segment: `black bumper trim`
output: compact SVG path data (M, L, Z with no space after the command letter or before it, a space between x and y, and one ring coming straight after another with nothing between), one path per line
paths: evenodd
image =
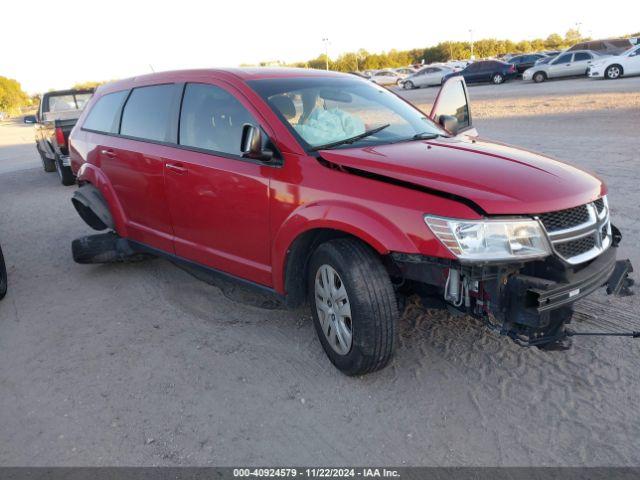
M606 284L614 271L616 264L615 248L610 248L587 267L575 274L566 282L554 282L524 275L516 275L519 284L527 288L528 298L533 301L533 305L538 313L556 309L573 303L591 293Z

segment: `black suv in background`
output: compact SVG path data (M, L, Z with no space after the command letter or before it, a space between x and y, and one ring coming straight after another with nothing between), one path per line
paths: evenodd
M509 63L496 60L488 60L484 61L478 61L470 64L464 69L458 72L452 73L443 77L443 82L447 79L454 76L462 76L467 83L491 82L495 84L500 84L517 76L517 71L515 66Z
M534 66L537 61L541 59L545 58L545 55L539 54L523 54L525 55L520 55L510 58L508 62L516 67L517 73L522 74L526 70Z

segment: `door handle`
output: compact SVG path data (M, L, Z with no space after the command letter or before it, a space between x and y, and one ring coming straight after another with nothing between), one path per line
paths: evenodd
M110 158L114 158L116 157L116 153L113 150L109 149L103 149L99 152L102 154Z
M167 169L174 172L178 174L184 175L188 172L187 168L184 167L178 164L166 163L165 165Z

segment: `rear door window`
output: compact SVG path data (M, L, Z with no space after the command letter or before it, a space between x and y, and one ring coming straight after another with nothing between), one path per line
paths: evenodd
M142 139L156 141L171 141L171 128L173 124L173 116L176 88L175 84L166 84L135 88L131 93L123 110L120 132L121 135Z
M212 85L192 83L187 85L184 94L180 118L179 143L181 145L237 156L241 156L241 139L243 127L247 122L258 127L258 123L247 109L229 92L219 87Z
M589 54L585 52L579 52L574 55L574 61L580 61L591 60L592 58L593 57Z
M119 111L128 93L128 90L107 94L98 99L87 116L82 127L84 129L105 133L117 133L119 120Z

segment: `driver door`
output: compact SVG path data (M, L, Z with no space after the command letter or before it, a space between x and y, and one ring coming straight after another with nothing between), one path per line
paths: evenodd
M441 88L435 101L429 116L432 120L440 125L452 134L455 135L463 133L469 136L478 136L477 132L473 126L472 121L468 93L465 80L460 76L455 76L448 79Z
M554 78L568 76L572 76L572 63L573 53L565 53L567 54L562 54L559 58L552 62L549 68L549 77Z

